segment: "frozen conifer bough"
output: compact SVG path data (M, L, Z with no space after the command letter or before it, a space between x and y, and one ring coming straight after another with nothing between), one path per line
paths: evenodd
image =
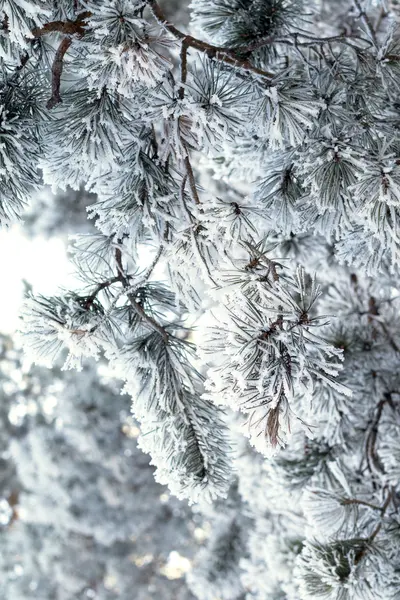
M37 361L53 362L63 349L69 351L64 368L79 368L86 357L106 357L132 399L132 411L141 426L140 447L151 456L159 482L167 483L174 494L191 502L216 500L213 534L190 577L192 589L199 599L320 600L395 600L400 590L399 537L400 329L398 285L400 258L400 7L397 0L192 0L188 27L168 14L168 1L147 0L9 1L1 2L0 219L3 225L24 214L24 204L42 184L96 194L87 211L97 230L73 237L71 255L82 285L49 298L31 296L22 315L23 340Z

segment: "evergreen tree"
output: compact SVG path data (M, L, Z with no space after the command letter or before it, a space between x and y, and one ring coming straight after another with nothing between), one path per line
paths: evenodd
M5 223L21 213L26 197L43 182L56 188L85 189L97 195L89 210L97 231L76 237L71 250L83 285L50 298L31 296L23 316L24 342L38 359L52 364L64 347L69 351L64 368L80 368L82 358L105 356L131 396L133 412L141 427L140 445L156 467L156 478L180 498L221 501L231 487L225 515L215 514L215 529L190 585L198 597L349 600L395 599L399 592L399 402L398 375L400 339L398 310L400 165L399 151L400 11L396 0L192 0L189 26L184 31L156 0L45 0L33 3L20 0L2 2L1 151L0 219ZM239 473L233 488L232 460ZM248 435L250 446L239 436L238 429ZM240 414L225 419L229 407ZM253 522L246 533L245 518Z
M86 363L82 374L27 366L19 350L13 347L10 339L1 336L0 382L3 389L0 425L2 447L0 507L0 596L6 600L25 600L29 598L44 600L100 599L129 598L133 588L138 600L160 597L185 600L193 598L184 583L183 573L169 565L171 552L180 552L185 556L193 551L190 511L167 493L155 481L146 456L136 447L137 427L126 409L126 400L114 382L91 362Z

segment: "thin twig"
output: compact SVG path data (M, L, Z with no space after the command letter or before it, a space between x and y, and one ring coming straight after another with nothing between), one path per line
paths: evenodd
M378 44L378 42L376 34L368 15L363 9L361 5L360 0L354 0L354 4L357 9L359 13L358 17L361 18L373 41L376 47Z
M187 154L184 160L184 162L188 178L189 184L190 189L193 200L194 201L196 205L200 205L201 203L198 193L195 179L194 174L190 160L189 155Z
M181 43L180 62L181 82L181 86L178 92L179 99L183 99L185 90L184 86L186 82L187 76L187 53L188 47L185 39Z
M372 464L380 473L385 472L376 452L376 444L378 433L379 424L383 414L383 409L386 404L392 405L392 397L390 393L385 393L383 398L379 402L376 408L376 412L372 422L371 427L366 440L366 456L368 468L372 471Z
M71 45L73 40L69 37L65 37L61 42L56 52L53 63L52 68L52 94L46 105L48 109L52 109L58 104L62 102L60 93L61 77L63 69L63 59L65 54Z
M136 300L133 294L128 291L126 295L133 309L144 322L147 323L152 330L157 332L161 335L165 342L169 342L169 335L165 328L147 314L140 304ZM122 262L122 251L120 247L117 247L115 251L115 258L117 266L118 276L117 274L118 279L122 284L125 289L130 289L130 285L128 280L124 273Z
M97 285L97 286L91 294L86 298L85 305L85 309L88 309L93 305L94 301L99 293L103 290L112 285L121 281L119 275L102 282Z
M85 28L87 20L92 15L88 10L79 14L75 21L54 21L46 24L42 27L34 28L31 32L33 38L39 38L44 35L57 32L67 35L61 42L56 52L52 67L52 94L47 103L47 108L51 109L62 102L60 93L61 77L63 69L63 60L65 55L72 43L72 36L75 35L82 37L86 31ZM21 58L21 66L18 68L22 68L29 58L28 54L24 63Z
M152 274L163 253L165 248L163 244L161 244L152 262L145 272L140 282L142 284L148 280Z
M194 222L193 216L189 210L185 201L185 189L188 178L186 174L183 178L181 183L180 194L181 201L191 223L191 227L190 232L193 245L196 250L198 257L203 264L209 278L213 285L217 286L216 282L213 278L211 274L210 268L206 260L201 251L198 240L196 232L194 228L195 223Z
M237 47L236 51L242 53L249 53L275 43L290 46L300 46L307 47L320 46L334 42L336 42L348 45L355 49L361 50L362 49L348 41L351 40L363 42L371 46L371 42L361 37L354 35L341 35L331 36L324 38L320 38L301 33L287 34L293 37L293 40L288 37L282 38L271 36L256 41L246 46Z
M185 167L193 200L197 205L201 204L197 189L193 170L191 164L188 149L184 140L181 138L182 144L186 151L184 162ZM185 37L182 41L180 56L180 81L181 85L178 93L178 97L183 100L185 92L185 85L187 77L187 55L188 45ZM186 183L186 177L184 180L184 186Z
M362 550L358 554L355 559L355 564L359 564L360 562L367 552L370 546L375 539L379 533L382 527L382 519L377 525L370 535L366 540L366 544ZM381 514L381 519L383 518L390 503L393 498L393 488L390 488L389 492L382 507L380 508Z
M374 510L377 510L382 512L383 508L377 505L375 505L366 501L354 498L348 498L350 499L345 499L341 501L342 506L343 505L359 505L368 507Z
M251 270L257 267L263 262L266 264L272 274L273 281L278 282L280 278L277 270L277 266L282 266L270 259L266 255L266 251L264 252L259 251L258 249L251 244L246 241L243 245L247 251L251 252L254 256L245 267L245 270ZM267 275L269 275L269 271Z

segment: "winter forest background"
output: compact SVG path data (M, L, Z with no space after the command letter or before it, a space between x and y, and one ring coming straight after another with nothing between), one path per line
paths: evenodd
M400 290L400 3L395 0L125 0L0 0L0 549L0 600L400 600Z

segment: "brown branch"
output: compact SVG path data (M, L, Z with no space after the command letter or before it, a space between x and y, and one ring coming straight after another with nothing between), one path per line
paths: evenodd
M195 204L200 205L201 203L198 193L195 179L193 170L191 164L190 159L188 154L187 154L184 160L184 162L188 178L191 194Z
M397 62L400 61L400 55L391 54L387 54L383 56L382 61L388 60L393 62ZM396 165L400 164L400 160L396 160Z
M60 94L61 77L63 69L63 60L65 55L72 43L71 36L75 35L82 37L85 32L86 21L92 15L88 10L79 14L75 21L54 21L46 24L42 27L33 29L31 32L34 38L39 38L44 35L56 32L68 36L62 40L56 52L52 68L52 94L47 103L47 108L51 109L62 102ZM21 65L23 65L21 60Z
M348 498L350 499L345 499L340 502L340 504L345 505L359 505L368 507L374 510L377 510L382 512L383 508L377 505L375 505L366 501L354 498Z
M1 22L2 30L7 33L9 33L9 19L8 15L4 13L4 17Z
M146 323L147 323L152 330L157 332L161 335L165 342L169 342L169 335L165 328L147 314L140 304L136 300L133 294L128 291L126 295L132 307L138 316ZM125 289L129 289L130 285L128 279L125 275L122 263L122 252L120 247L117 247L115 251L115 258L117 266L118 276L117 274L118 281L120 281Z
M165 342L169 342L169 335L165 328L163 327L147 314L139 303L135 300L134 296L128 292L127 297L130 303L134 310L142 320L148 324L151 329L157 332L161 335Z
M35 28L31 31L33 38L38 38L50 33L58 32L67 35L72 35L76 34L80 36L83 36L86 30L85 28L87 19L92 15L88 10L78 15L75 21L54 21L46 24L42 27Z
M20 60L20 64L15 68L16 73L22 70L27 63L30 57L30 55L26 52L21 56Z
M178 98L183 100L185 90L184 86L186 82L187 76L187 51L188 47L186 42L187 41L183 40L181 46L180 59L181 81L181 86L178 93Z
M7 501L12 511L12 514L10 520L8 524L9 527L17 520L19 519L18 507L19 503L19 491L15 490L10 493L10 494L7 499Z
M90 295L85 298L84 308L87 310L91 308L98 294L103 290L107 288L116 283L121 283L121 275L116 276L111 278L98 284L94 290ZM157 252L155 257L152 262L145 272L144 276L140 280L140 286L149 279L161 256L164 250L164 246L161 245ZM125 278L127 280L131 279L134 275L126 275Z
M333 36L326 38L313 38L305 34L300 37L305 38L310 37L305 41L285 39L276 39L271 36L244 47L236 48L219 47L200 40L181 31L167 20L156 0L148 0L148 4L155 18L163 28L182 43L181 52L181 79L182 85L178 93L179 98L183 98L184 92L184 85L187 74L187 51L189 47L203 53L209 57L270 80L274 77L274 74L255 67L249 60L243 58L243 54L247 54L273 42L296 46L304 46L321 45L333 41L338 41L349 44L346 38L350 36ZM31 33L34 38L38 38L44 35L56 32L69 36L76 35L80 37L85 34L87 21L91 15L90 11L84 11L78 15L75 21L54 21L33 29ZM60 89L60 83L63 66L63 57L72 43L71 39L65 39L61 43L56 53L52 69L52 95L47 104L48 108L52 108L61 102ZM372 36L376 35L367 16L362 10L358 0L354 1ZM189 180L192 180L189 171ZM198 197L197 192L194 197ZM355 36L354 39L360 39Z
M248 61L243 59L237 51L233 49L220 47L209 44L182 32L172 24L168 22L156 0L149 0L148 4L152 11L153 15L160 24L177 39L182 42L181 53L181 79L182 85L178 93L180 99L184 97L184 85L187 74L187 49L191 47L205 54L209 57L266 78L271 79L274 75L257 68ZM79 14L75 21L54 21L46 24L42 27L35 28L31 31L33 38L39 38L44 35L57 32L69 36L77 35L81 37L85 34L87 21L92 16L88 10ZM47 104L48 109L52 108L61 102L60 85L64 56L73 41L68 37L62 41L57 51L52 68L52 95ZM193 196L198 199L197 192ZM192 177L189 172L189 180Z
M268 414L264 434L266 438L268 438L273 448L277 446L280 441L279 432L280 428L279 419L281 398L275 407L270 410Z
M84 307L86 310L90 309L94 302L98 294L103 290L112 285L121 281L119 276L115 276L115 277L109 279L99 284L98 285L94 290L85 300Z
M280 315L275 321L270 324L267 330L263 330L258 339L261 340L268 340L277 330L281 330L283 325L283 317Z
M261 69L259 69L243 58L237 50L224 47L219 47L200 40L184 33L167 20L161 8L155 0L149 0L148 5L159 24L177 39L185 43L186 47L190 47L199 51L205 54L210 58L214 58L220 61L253 73L262 77L271 79L274 75ZM54 21L46 24L42 27L35 28L31 31L33 38L38 38L50 33L58 32L67 35L75 35L82 36L85 34L87 21L91 15L90 11L86 11L79 14L75 21Z
M355 559L355 565L359 564L360 562L366 554L368 550L370 545L375 539L379 533L382 527L382 521L380 521L367 539L365 540L366 544L362 550L358 553ZM391 488L388 493L387 497L382 507L380 507L381 514L381 518L383 518L390 503L393 498L393 488Z
M69 48L72 43L72 39L69 37L65 37L61 42L56 52L53 63L52 68L52 94L46 105L48 109L52 109L58 104L62 102L60 93L61 77L63 69L63 59L65 54Z
M246 249L256 255L249 262L245 267L245 270L251 270L258 267L263 262L265 262L269 270L265 280L263 277L263 281L267 280L270 272L272 273L272 277L274 282L278 282L280 278L276 268L279 265L270 259L264 254L250 244L246 243Z
M376 453L376 446L379 424L382 417L384 406L387 404L393 406L392 401L392 397L390 393L385 393L384 397L379 402L376 408L376 413L371 424L371 427L366 440L366 455L368 467L371 471L371 465L370 458L374 466L379 472L384 472L383 467Z
M177 39L185 42L186 46L201 52L210 58L214 58L219 61L244 70L260 76L264 78L270 79L275 76L271 73L263 70L256 67L242 57L236 49L214 46L184 33L167 20L161 8L156 0L148 0L148 4L155 18L164 29L170 33Z

